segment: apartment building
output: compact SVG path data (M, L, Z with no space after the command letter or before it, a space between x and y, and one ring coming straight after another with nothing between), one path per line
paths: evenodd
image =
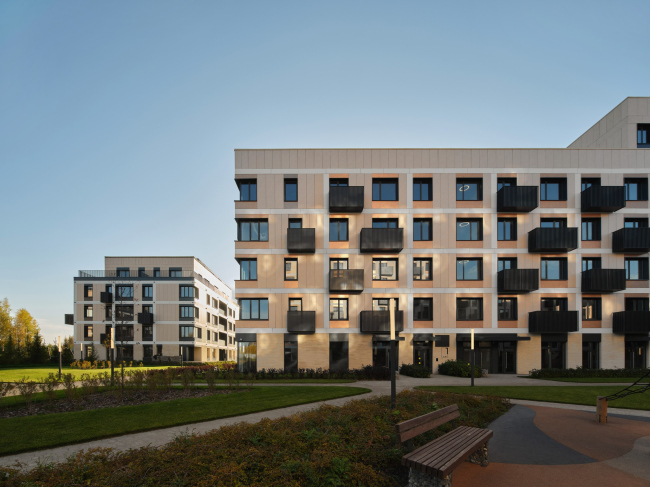
M101 270L81 270L74 280L74 315L69 317L74 325L75 359L87 358L95 348L99 359L109 360L110 336L115 337L115 358L129 360L150 360L156 357L181 357L185 361L211 361L232 360L236 358L235 332L238 307L232 296L231 289L196 257L105 257L105 268Z
M531 369L582 366L590 368L647 367L650 324L648 264L650 245L648 179L650 172L650 98L627 98L567 148L549 149L291 149L235 150L235 179L241 195L234 208L237 225L236 257L241 271L234 290L242 311L237 322L238 359L241 369L282 368L357 368L367 364L388 365L389 299L396 300L396 322L401 338L398 363L419 363L437 373L437 365L449 359L469 360L469 335L475 329L477 362L491 373L528 373Z

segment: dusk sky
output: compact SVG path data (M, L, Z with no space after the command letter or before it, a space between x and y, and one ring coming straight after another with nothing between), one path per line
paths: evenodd
M104 255L197 255L231 287L239 271L234 258L235 148L480 147L565 147L628 96L650 96L650 64L648 60L650 1L448 2L294 2L140 1L118 2L3 0L0 4L0 210L0 299L8 298L13 309L25 307L37 318L48 343L57 335L72 335L72 327L63 325L64 314L73 312L73 278L80 269L103 269Z

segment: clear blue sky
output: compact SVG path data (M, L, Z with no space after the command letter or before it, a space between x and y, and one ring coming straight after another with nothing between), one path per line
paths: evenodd
M234 258L234 148L336 147L565 147L627 96L650 96L649 1L443 2L294 2L140 1L118 2L3 0L0 7L0 299L7 297L13 308L25 307L38 319L48 341L72 328L62 325L63 315L73 309L73 278L79 269L102 269L104 255L197 255L231 286L238 271Z

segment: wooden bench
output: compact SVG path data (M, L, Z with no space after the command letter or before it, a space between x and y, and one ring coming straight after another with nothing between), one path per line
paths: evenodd
M400 442L406 442L409 452L402 457L402 465L409 467L409 487L417 487L430 486L443 487L451 486L453 470L465 460L484 466L489 465L487 445L488 441L493 435L492 430L463 426L456 428L454 420L460 416L458 405L455 404L395 425ZM452 422L453 430L414 450L411 439L450 421Z

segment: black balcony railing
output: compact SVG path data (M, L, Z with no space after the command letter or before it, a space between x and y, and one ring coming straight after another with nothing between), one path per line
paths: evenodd
M138 323L141 324L150 325L154 323L154 317L153 313L138 313Z
M390 333L390 311L361 311L360 316L360 331L363 333ZM395 328L397 332L403 331L403 311L397 310L395 313Z
M403 248L403 228L363 228L360 233L360 252L400 252Z
M578 311L535 311L529 313L529 333L565 333L578 331Z
M67 325L74 325L74 314L65 314L65 319L64 323Z
M536 228L528 233L528 251L542 253L564 253L569 252L578 248L578 229L573 227L566 228Z
M330 292L344 292L348 293L353 292L362 292L364 288L364 269L340 269L338 270L330 270L329 281L329 288Z
M315 333L315 311L287 311L287 333Z
M582 292L587 293L591 292L596 293L605 293L621 291L626 289L626 278L624 269L593 269L582 272Z
M650 251L650 228L623 228L612 233L613 252L636 253L644 253Z
M315 228L287 228L287 249L289 253L315 253Z
M346 187L330 187L329 200L329 211L332 213L362 212L364 208L364 186L348 186Z
M538 186L503 186L497 193L497 212L529 212L538 207Z
M515 294L528 293L539 289L539 269L505 269L497 273L498 292Z
M618 334L633 333L639 333L646 334L650 332L650 311L622 311L613 313L613 332Z
M101 292L100 295L100 302L102 303L109 304L113 303L113 294L108 292Z
M626 206L625 195L625 188L622 186L592 186L581 192L581 212L595 212L599 213L608 212L614 212L623 208Z

